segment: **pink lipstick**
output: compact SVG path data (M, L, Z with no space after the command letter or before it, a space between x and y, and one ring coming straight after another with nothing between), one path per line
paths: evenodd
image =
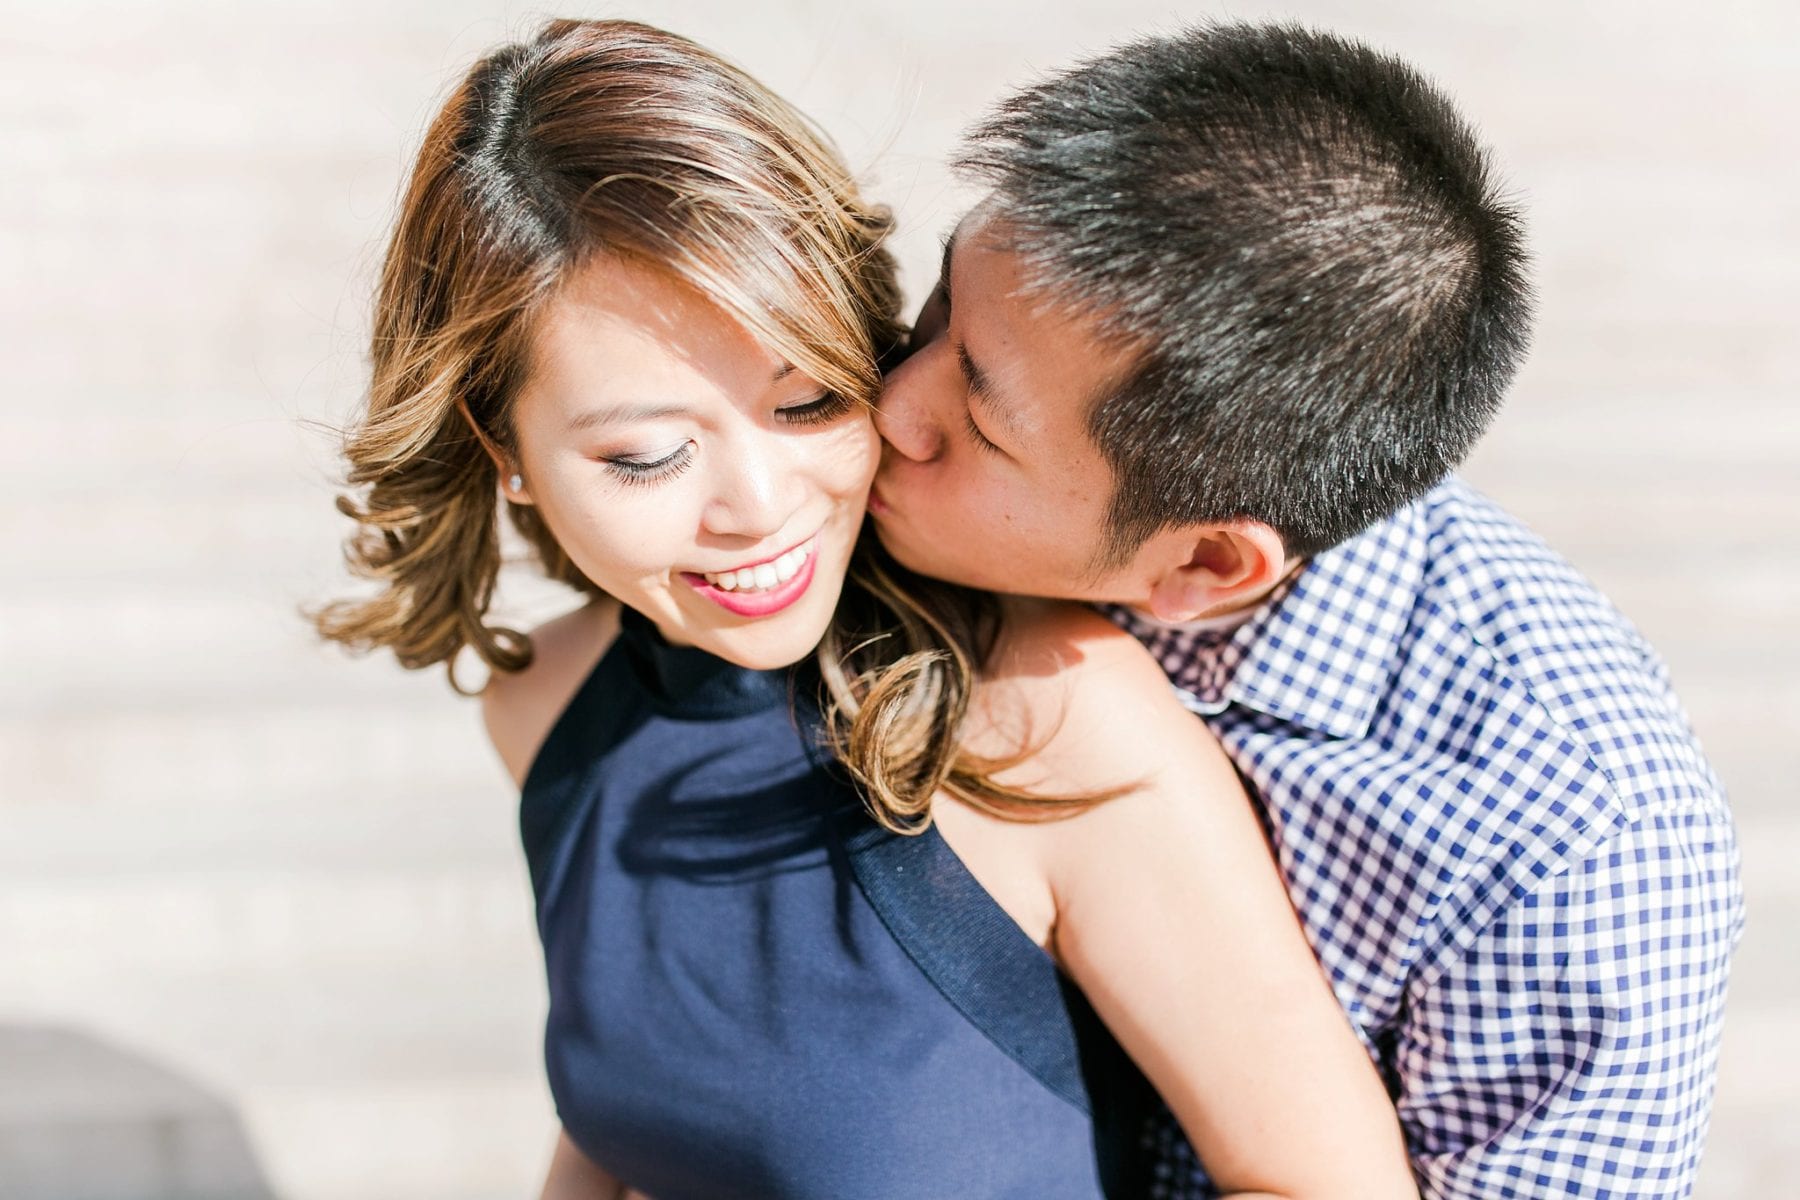
M723 572L711 573L713 577L693 572L681 572L681 577L702 595L734 614L746 617L762 617L785 609L801 598L814 578L817 555L816 536L778 556ZM784 560L792 574L784 580L777 580ZM795 555L803 556L796 565L791 560Z

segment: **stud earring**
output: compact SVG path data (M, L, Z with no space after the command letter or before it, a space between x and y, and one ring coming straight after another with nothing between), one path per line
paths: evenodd
M510 488L515 493L522 491L523 485L522 475L515 473L510 476L509 482Z

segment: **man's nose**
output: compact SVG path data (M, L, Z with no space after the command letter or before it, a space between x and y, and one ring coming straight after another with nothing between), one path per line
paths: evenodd
M944 448L944 436L928 402L932 351L928 349L915 355L890 373L885 383L875 420L876 427L884 441L902 456L916 462L928 462L939 456Z

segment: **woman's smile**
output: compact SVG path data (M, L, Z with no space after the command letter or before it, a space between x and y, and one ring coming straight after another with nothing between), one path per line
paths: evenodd
M817 534L776 556L718 572L696 573L683 571L681 575L698 593L734 614L747 617L761 617L784 609L799 599L814 579L817 557Z

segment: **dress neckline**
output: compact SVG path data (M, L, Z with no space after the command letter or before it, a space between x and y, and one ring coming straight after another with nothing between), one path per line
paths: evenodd
M696 719L718 719L751 715L791 701L791 669L757 670L737 665L696 647L670 644L650 619L629 606L622 606L619 639L635 677L662 713Z

